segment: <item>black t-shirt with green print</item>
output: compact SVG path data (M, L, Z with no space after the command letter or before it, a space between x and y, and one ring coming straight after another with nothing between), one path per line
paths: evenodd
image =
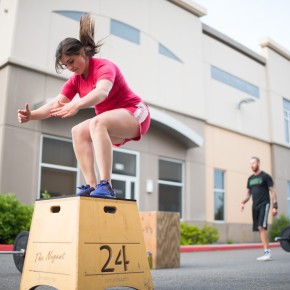
M257 208L262 205L270 202L269 187L273 187L273 181L272 177L268 174L262 171L261 172L261 173L257 175L253 175L248 178L247 187L249 189L252 196L253 202L253 208Z

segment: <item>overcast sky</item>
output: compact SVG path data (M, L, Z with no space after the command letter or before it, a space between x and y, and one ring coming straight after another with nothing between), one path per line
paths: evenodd
M239 42L255 52L260 53L259 41L264 38L269 38L276 42L290 53L290 0L194 0L194 2L205 8L207 11L207 15L200 18L202 22L208 25L231 38Z

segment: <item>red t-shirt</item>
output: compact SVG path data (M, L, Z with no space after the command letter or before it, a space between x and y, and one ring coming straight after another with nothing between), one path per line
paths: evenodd
M121 72L117 66L113 63L108 60L104 59L94 58L89 58L89 72L87 78L83 79L81 75L73 74L69 79L64 85L61 90L61 94L72 100L77 93L82 98L95 88L98 81L103 79L111 81L113 84L112 88L107 98L95 106L95 110L96 114L100 114L105 111L120 108L126 108L134 106L141 102L143 100L133 92L127 84Z

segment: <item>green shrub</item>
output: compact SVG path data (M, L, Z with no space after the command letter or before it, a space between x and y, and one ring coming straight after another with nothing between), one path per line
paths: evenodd
M180 226L180 235L181 233L180 241L181 245L189 245L198 244L200 236L201 236L201 231L198 227L190 225L186 225L185 223L181 223Z
M270 226L269 233L269 238L272 243L275 239L275 237L279 237L281 234L282 230L288 226L290 226L290 219L284 214L282 214L278 216L280 217L274 219L272 225Z
M181 222L180 225L180 244L183 245L196 245L211 244L217 241L219 237L217 229L213 227L206 225L202 228L200 228L196 226L191 225L187 225L183 222Z
M41 192L41 198L45 198L43 199L47 198L51 198L51 194L47 192L49 191L45 190L42 194Z
M204 227L202 229L202 233L204 237L206 244L211 244L217 242L219 238L218 230L212 226L204 225Z
M33 205L25 205L19 202L14 194L8 193L10 194L0 194L0 244L2 243L6 244L10 244L14 242L16 236L22 231L29 231L31 223L33 211Z

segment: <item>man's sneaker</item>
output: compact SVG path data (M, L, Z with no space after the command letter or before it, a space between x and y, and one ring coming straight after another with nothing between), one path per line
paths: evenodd
M76 188L80 189L80 192L79 192L75 195L80 196L90 196L90 193L96 189L92 187L89 186L91 185L83 185L79 187Z
M264 255L256 259L259 261L268 261L272 260L271 254L270 250L266 250L265 252L264 250Z
M99 184L97 184L96 189L90 193L90 196L99 197L116 198L116 193L114 189L109 183L108 180L101 180Z

